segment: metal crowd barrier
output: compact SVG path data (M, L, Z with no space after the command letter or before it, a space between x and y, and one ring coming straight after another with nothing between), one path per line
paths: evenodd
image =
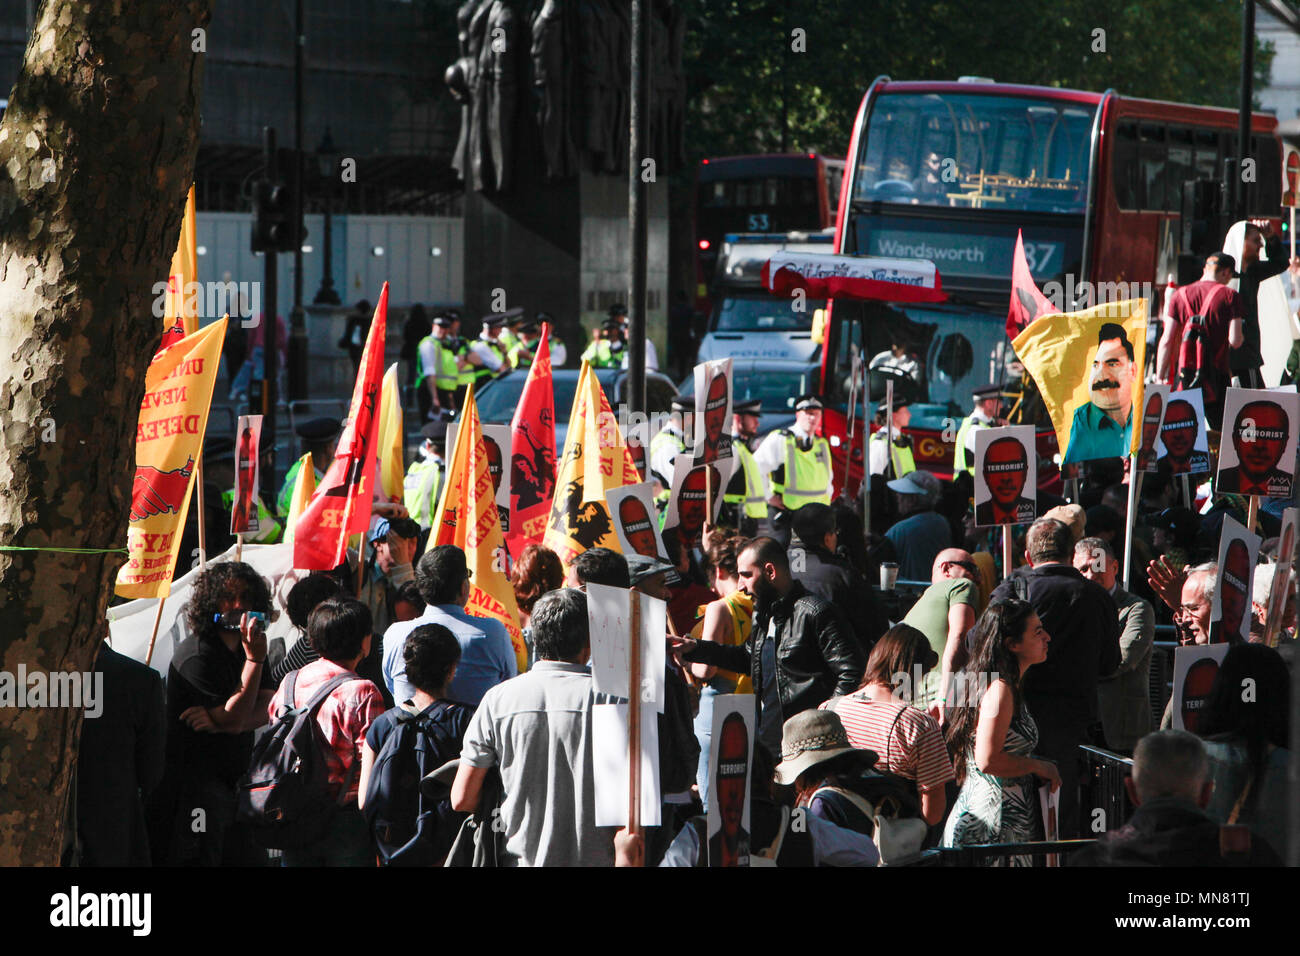
M1131 773L1132 759L1099 747L1080 745L1080 758L1085 764L1080 780L1080 794L1081 832L1100 833L1119 828L1129 819L1135 808L1130 801L1124 781Z
M915 865L954 867L973 867L985 865L996 859L1015 856L1031 856L1034 866L1046 866L1048 856L1055 855L1064 856L1094 844L1096 839L1080 839L1060 841L1036 841L1021 843L983 844L952 848L942 848L926 851Z

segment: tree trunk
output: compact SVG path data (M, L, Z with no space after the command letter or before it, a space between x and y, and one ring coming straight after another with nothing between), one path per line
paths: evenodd
M0 132L0 546L41 550L0 550L0 671L86 672L92 669L112 588L125 545L135 451L134 432L148 364L161 339L161 305L155 315L153 285L166 279L197 152L203 56L211 0L44 0ZM81 709L0 706L0 865L57 865L82 716ZM89 555L59 553L61 548L104 549Z

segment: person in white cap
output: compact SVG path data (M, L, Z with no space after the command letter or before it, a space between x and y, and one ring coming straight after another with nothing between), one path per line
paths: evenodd
M830 504L833 498L833 474L830 447L827 439L819 434L824 406L819 396L810 394L798 397L795 404L796 420L790 428L774 431L765 438L753 455L754 462L770 489L768 503L780 513L792 512L809 503Z

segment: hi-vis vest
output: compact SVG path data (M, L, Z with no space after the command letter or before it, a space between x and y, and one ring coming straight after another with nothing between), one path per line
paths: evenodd
M500 369L496 372L492 371L487 365L473 366L473 380L476 386L476 392L488 381L504 370ZM507 367L509 364L506 353L499 342L480 338L478 342L486 344Z
M404 477L403 490L403 502L411 517L423 529L431 527L438 503L443 467L441 462L431 458L423 458L412 463Z
M292 505L292 500L297 477L301 468L301 461L297 460L292 464L286 474L277 498L277 509L280 515L287 517ZM313 465L317 487L323 479L324 474Z
M455 353L449 346L451 338L438 339L431 335L421 341L421 349L417 351L417 387L422 386L425 379L431 376L435 379L435 387L444 391L453 391L457 388L459 372ZM427 370L423 363L423 345L431 341L434 350L436 366Z
M976 424L975 413L973 412L963 420L956 437L956 447L954 453L954 475L964 472L974 474L973 461L967 456L966 445L966 439L969 432Z
M890 444L890 462L893 468L893 475L895 479L900 478L911 472L916 470L913 453L910 446L900 447L896 444ZM879 442L884 443L887 439L887 431L882 428L871 436L871 442Z
M831 504L831 499L826 490L832 479L832 464L829 442L823 437L814 437L811 449L805 452L798 449L798 440L791 431L784 429L780 432L785 438L785 462L781 469L772 472L772 493L782 498L784 508L792 511L810 503ZM777 475L783 470L782 480L778 481Z
M526 353L532 355L532 348L521 341L517 341L509 350L508 355L508 364L512 369L519 368L523 361L523 355Z
M743 505L742 515L761 520L767 516L767 501L764 492L764 481L752 454L739 438L733 438L732 451L737 455L744 482L744 493L725 493L723 499L725 503L732 505Z
M456 375L457 387L466 387L475 383L477 366L467 364L464 369L459 369ZM463 338L458 337L455 341L454 350L456 359L469 355L469 343Z
M621 364L621 354L615 355L608 340L601 339L590 344L582 354L581 360L587 362L596 368L607 368L616 367Z
M259 496L256 498L258 530L243 533L245 540L250 543L265 544L276 544L280 539L282 528L279 522L264 505ZM235 493L234 489L228 489L222 493L222 502L225 510L230 511L233 506Z

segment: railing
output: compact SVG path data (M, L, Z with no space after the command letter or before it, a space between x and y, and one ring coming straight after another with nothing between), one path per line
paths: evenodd
M1063 863L1062 857L1094 844L1096 839L1081 839L1060 841L1036 841L1021 843L981 844L951 848L941 848L925 851L914 866L971 867L988 865L994 860L1010 857L1031 856L1034 866L1046 866L1048 857L1056 855L1059 863Z
M1080 791L1081 832L1100 833L1119 828L1128 820L1134 810L1124 782L1131 772L1132 759L1098 747L1080 745L1080 759L1087 764L1080 777Z

